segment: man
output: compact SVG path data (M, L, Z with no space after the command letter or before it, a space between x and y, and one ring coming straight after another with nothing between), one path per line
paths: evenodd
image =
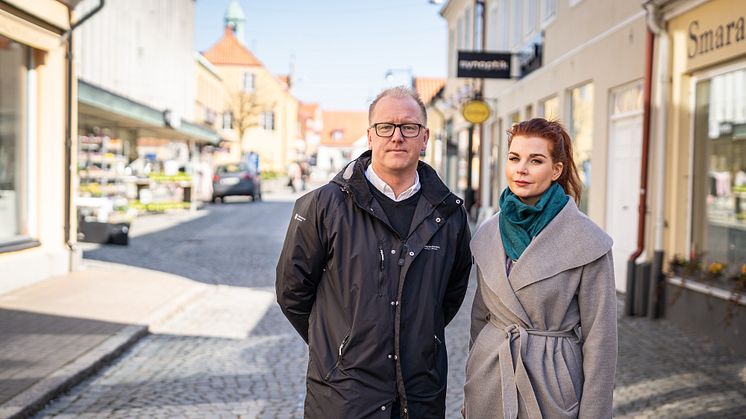
M313 419L342 418L442 418L445 414L447 363L444 329L458 311L466 292L471 265L470 234L462 200L451 193L430 166L418 160L420 152L425 149L429 135L424 105L416 92L403 86L382 91L369 108L368 151L350 163L328 184L302 197L296 202L277 269L276 286L278 302L283 312L310 348L304 417Z

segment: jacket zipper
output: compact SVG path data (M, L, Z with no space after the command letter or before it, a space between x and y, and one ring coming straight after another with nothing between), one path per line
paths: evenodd
M378 249L380 254L380 267L379 271L378 292L378 296L382 296L383 294L384 271L384 260L385 262L384 255L383 246L379 243Z
M343 352L344 347L347 343L350 337L350 332L348 332L343 339L339 347L338 352L338 357L334 365L327 373L324 378L325 381L328 381L331 376L332 372L338 368L341 363L341 359Z

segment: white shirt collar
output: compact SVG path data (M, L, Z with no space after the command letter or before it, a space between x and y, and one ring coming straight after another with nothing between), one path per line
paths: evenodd
M378 176L372 168L372 165L369 165L364 173L366 177L376 189L391 199L396 202L402 201L412 196L420 190L421 186L418 173L416 172L415 181L413 185L404 191L397 197L396 197L392 188Z

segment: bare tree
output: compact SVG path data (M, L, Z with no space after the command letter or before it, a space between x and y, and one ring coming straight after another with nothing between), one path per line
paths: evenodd
M260 101L256 91L250 92L240 91L231 95L228 106L232 114L232 127L236 132L239 142L242 142L245 134L248 130L259 125L259 116L265 109L265 105Z

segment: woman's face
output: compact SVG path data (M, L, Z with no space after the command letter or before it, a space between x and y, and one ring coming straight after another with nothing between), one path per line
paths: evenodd
M505 175L510 189L523 203L534 206L544 192L548 189L552 182L558 179L562 173L563 167L562 162L553 162L551 158L550 141L540 137L516 135L512 139L505 168Z

